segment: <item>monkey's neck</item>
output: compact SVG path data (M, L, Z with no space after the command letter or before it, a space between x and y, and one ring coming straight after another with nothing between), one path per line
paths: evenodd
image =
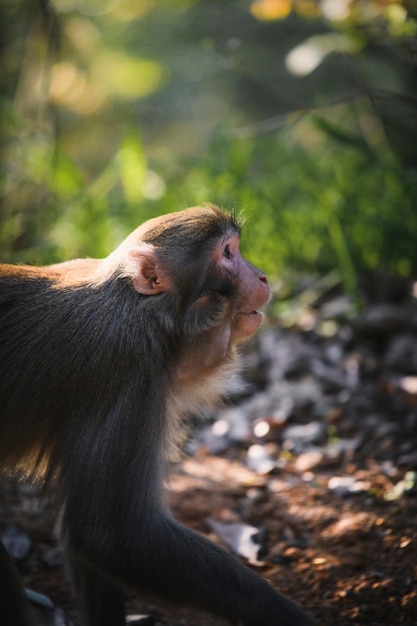
M176 421L192 414L198 414L205 408L218 404L221 399L230 394L230 388L234 380L238 379L240 360L237 349L233 346L220 364L207 370L196 367L193 376L181 376L175 375L174 379L170 382L167 397L167 413Z

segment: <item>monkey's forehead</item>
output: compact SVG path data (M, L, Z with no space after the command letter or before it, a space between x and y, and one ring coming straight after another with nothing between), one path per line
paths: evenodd
M192 207L179 212L175 212L156 217L149 220L143 224L137 229L136 233L142 240L155 243L160 239L181 234L194 233L195 235L216 237L225 234L231 230L240 235L241 225L240 221L236 215L222 210L214 205L210 204L204 206Z

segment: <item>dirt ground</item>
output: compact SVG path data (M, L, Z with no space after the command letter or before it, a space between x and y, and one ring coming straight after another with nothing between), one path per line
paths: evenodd
M338 322L324 332L317 311L308 329L298 327L289 331L272 327L262 336L254 357L249 357L248 377L252 386L237 408L212 417L184 456L173 463L169 499L175 518L221 544L208 519L227 524L248 524L260 530L259 563L250 565L276 587L307 608L320 626L417 626L417 325L414 310L388 309L368 310L360 322ZM38 624L47 624L51 614L56 624L79 623L54 531L54 507L39 498L38 489L1 475L0 530L5 538L19 528L14 548L23 552L17 561L25 586L47 596L60 611L37 607ZM173 607L156 600L141 600L131 596L128 602L128 613L154 616L144 623L168 626L207 626L222 623L207 615L182 607Z
M417 625L417 502L415 496L388 503L377 496L388 486L376 467L369 466L360 470L352 465L348 470L370 486L376 495L358 494L349 498L329 493L328 482L334 473L324 470L314 473L314 478L306 480L295 471L287 470L272 478L260 477L234 460L205 457L186 461L176 466L172 479L171 507L180 521L216 540L205 521L210 516L226 522L242 521L266 529L266 552L264 565L255 568L280 590L298 601L311 612L321 626L341 626L351 624L359 626ZM53 515L39 503L36 492L18 487L11 481L3 478L2 483L9 523L17 523L29 534L32 544L31 555L19 566L26 586L47 595L77 625L74 602L62 564L52 568L43 561L44 554L57 546L53 533ZM132 599L129 603L129 614L152 614L165 626L207 626L218 623L210 616L154 602L147 606Z

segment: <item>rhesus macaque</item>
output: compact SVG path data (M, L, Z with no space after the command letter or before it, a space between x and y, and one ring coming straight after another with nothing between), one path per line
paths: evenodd
M238 366L237 345L255 333L263 318L258 309L269 300L270 292L266 276L239 255L239 221L212 205L154 218L139 227L105 260L76 260L46 267L0 265L0 460L6 468L20 471L38 480L57 479L59 503L63 510L63 537L83 620L89 626L119 626L125 623L122 587L158 594L171 601L196 605L242 626L306 626L312 622L299 607L218 546L173 520L164 502L163 489L169 446L179 418L217 400L227 389L227 377ZM5 594L0 590L0 618L4 625L25 626L31 622L23 613L23 592L11 588L14 573L4 550L0 552L0 564L9 579Z

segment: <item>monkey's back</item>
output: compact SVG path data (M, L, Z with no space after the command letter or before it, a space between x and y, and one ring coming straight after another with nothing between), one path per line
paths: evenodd
M55 433L65 430L65 424L79 416L93 414L97 403L107 406L113 402L120 392L114 373L117 366L119 378L124 368L125 381L132 374L134 349L127 353L125 347L131 341L135 330L125 328L119 323L124 313L116 313L114 304L117 300L117 293L112 293L105 285L97 286L71 280L72 284L62 280L62 273L26 266L1 265L0 270L0 460L11 466L26 464L30 471L41 457L47 458L56 443ZM58 419L61 427L55 426Z

